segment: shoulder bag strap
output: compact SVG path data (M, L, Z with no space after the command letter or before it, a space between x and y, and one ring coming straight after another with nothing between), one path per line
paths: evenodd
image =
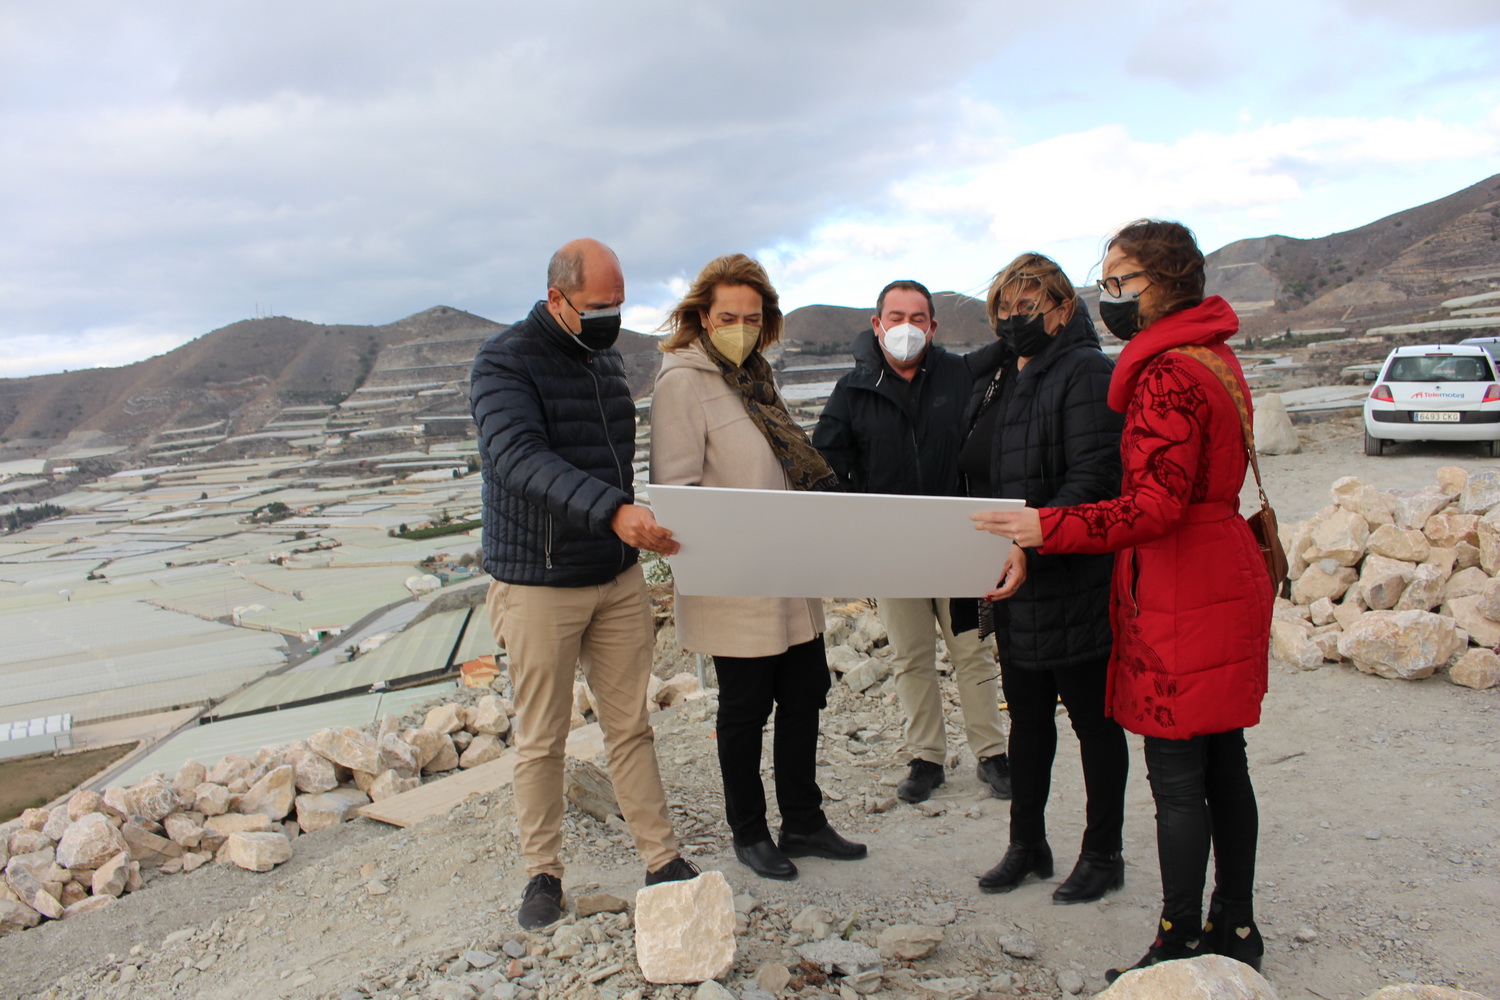
M1270 506L1262 482L1253 435L1253 427L1243 384L1234 375L1228 364L1215 352L1207 347L1199 345L1186 345L1170 351L1192 358L1205 366L1225 388L1239 415L1243 436L1251 467L1254 473L1262 506Z

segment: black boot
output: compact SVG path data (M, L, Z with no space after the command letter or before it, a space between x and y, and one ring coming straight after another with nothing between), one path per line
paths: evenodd
M1225 899L1215 893L1212 897L1202 933L1201 948L1203 952L1221 955L1234 959L1260 971L1264 950L1263 939L1253 918L1253 902Z
M1119 851L1109 855L1083 851L1070 875L1057 887L1052 896L1053 902L1059 904L1070 904L1096 901L1110 891L1122 888L1124 884L1124 863Z
M1040 878L1052 877L1053 871L1053 857L1049 846L1044 839L1031 844L1012 842L1000 862L979 878L978 884L981 891L988 893L1009 892L1023 882L1028 875L1034 873Z
M1150 967L1161 962L1194 957L1200 953L1195 917L1185 927L1179 926L1165 916L1159 919L1158 933L1149 950L1137 963L1127 969L1113 968L1106 971L1104 977L1107 983L1112 983L1126 971Z

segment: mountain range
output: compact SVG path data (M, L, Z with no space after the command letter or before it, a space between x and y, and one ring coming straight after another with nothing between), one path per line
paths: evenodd
M284 317L242 320L208 333L168 353L135 364L0 380L0 461L107 444L142 450L166 433L216 425L238 436L258 431L289 407L331 408L372 387L399 386L407 374L425 384L462 388L476 345L506 325L449 307L439 306L382 326L321 325ZM1258 337L1291 328L1343 328L1355 333L1374 326L1433 318L1443 300L1500 289L1500 174L1457 192L1348 231L1308 240L1276 235L1236 241L1208 255L1208 291L1227 297L1240 313L1245 332ZM787 348L820 355L839 351L868 325L873 306L809 305L786 315ZM981 300L946 291L937 295L936 308L945 342L982 344L991 336ZM647 392L656 367L656 338L626 331L619 341L637 394ZM1079 290L1091 308L1097 297L1091 286Z

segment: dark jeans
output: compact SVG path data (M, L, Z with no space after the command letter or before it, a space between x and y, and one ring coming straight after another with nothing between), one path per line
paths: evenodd
M827 821L821 808L822 794L816 780L816 755L819 733L819 716L831 684L822 636L773 656L748 658L713 656L719 682L719 706L717 718L717 745L724 788L726 815L735 843L748 845L771 838L766 819L766 798L760 775L762 733L774 705L773 767L776 795L784 832L803 834L821 830Z
M1104 712L1106 659L1096 663L1060 670L1030 670L1002 665L1001 680L1011 719L1009 743L1012 789L1010 841L1031 844L1046 837L1045 814L1057 741L1056 702L1061 697L1079 742L1086 794L1086 826L1082 843L1083 851L1111 856L1121 849L1125 789L1130 757L1122 728Z
M1252 898L1258 831L1258 809L1248 771L1243 728L1182 740L1145 737L1145 758L1156 807L1158 850L1163 886L1163 916L1180 926L1199 928L1208 856L1211 844L1215 860L1215 894L1225 899L1248 902Z

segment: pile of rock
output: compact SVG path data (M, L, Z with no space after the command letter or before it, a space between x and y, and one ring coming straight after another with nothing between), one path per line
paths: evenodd
M1445 668L1452 682L1480 689L1500 685L1500 578L1500 469L1469 473L1455 466L1438 469L1436 484L1419 490L1379 490L1355 477L1340 478L1331 488L1332 503L1305 522L1281 529L1290 564L1291 601L1279 600L1272 627L1273 655L1305 670L1330 662L1351 662L1357 669L1390 678L1419 679Z
M289 745L230 755L209 767L195 761L186 761L170 779L158 771L133 787L78 792L53 809L31 809L0 827L0 862L6 874L0 885L0 936L37 925L42 919L58 919L102 908L155 875L191 871L213 859L254 871L267 871L291 857L294 838L341 824L355 816L359 807L418 787L426 780L493 761L504 752L513 729L514 705L501 695L484 694L464 702L445 701L428 707L406 722L389 715L367 728L325 729ZM683 672L666 679L650 677L647 705L652 711L706 696L694 674ZM596 718L592 696L585 684L577 683L574 692L573 728L582 727Z

